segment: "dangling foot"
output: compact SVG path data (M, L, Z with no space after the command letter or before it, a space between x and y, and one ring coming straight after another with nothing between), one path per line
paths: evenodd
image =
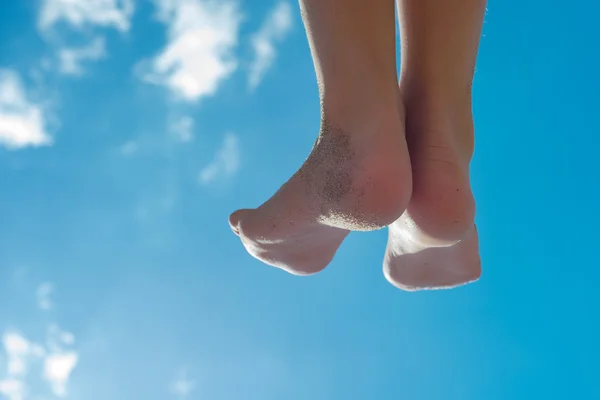
M405 209L411 194L411 177L410 162L404 136L397 133L403 131L403 117L388 104L389 112L383 112L381 107L376 114L358 120L331 117L326 114L321 125L321 131L310 155L297 172L267 201L256 209L237 210L230 217L230 225L251 255L268 264L298 275L309 275L323 270L332 259L339 246L351 229L364 231L382 228L397 219Z
M481 272L477 231L475 225L462 240L453 245L446 247L429 247L418 244L403 236L404 230L396 224L391 224L389 233L387 249L384 262L384 274L387 280L398 288L408 291L443 289L448 289L469 283L478 279Z
M477 231L474 225L475 205L469 181L469 165L473 151L473 125L470 104L459 106L454 102L446 105L428 103L420 99L408 99L405 95L406 123L406 136L410 152L413 172L413 188L412 197L404 214L390 226L384 265L384 275L393 285L406 290L449 288L477 280L481 272Z

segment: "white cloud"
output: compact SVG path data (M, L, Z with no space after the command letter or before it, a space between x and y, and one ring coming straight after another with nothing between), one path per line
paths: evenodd
M24 400L26 392L26 389L24 384L21 380L12 378L7 378L0 381L0 394L4 395L8 400Z
M66 389L69 378L78 361L78 354L74 351L65 351L51 354L44 359L44 377L50 384L54 394L61 397L66 395Z
M4 334L3 339L3 343L5 350L9 357L13 356L18 357L26 356L30 350L30 345L28 341L24 337L17 333L8 331Z
M7 374L9 378L20 378L26 375L28 371L28 364L32 358L41 358L45 354L45 350L40 345L30 342L23 336L17 332L8 330L3 335L2 340L5 352L7 356Z
M239 141L236 135L230 133L225 136L222 146L215 155L213 161L201 170L199 176L200 183L204 184L208 184L219 178L227 178L233 176L238 171L240 164L240 154Z
M191 117L187 116L183 116L179 118L172 120L169 126L169 132L174 136L181 142L190 142L193 138L193 133L194 121Z
M236 0L155 0L159 19L167 25L168 42L163 50L151 60L145 60L139 66L142 77L147 82L166 86L179 97L189 101L195 101L201 98L215 93L220 83L238 67L233 52L238 40L238 31L241 19Z
M45 282L38 286L36 291L36 295L38 307L42 310L48 310L52 309L53 305L52 301L50 297L54 289L53 284L49 282Z
M75 350L65 349L65 346L72 346L75 341L75 337L72 333L62 330L57 324L50 324L47 333L46 337L48 353L44 360L44 365L43 376L49 384L54 394L60 397L65 396L67 392L67 385L71 374L79 359L79 355Z
M134 10L133 4L133 0L44 0L40 10L38 23L40 30L47 30L59 22L64 22L78 29L81 29L93 25L109 27L113 27L121 31L127 31L130 27L130 20Z
M292 8L288 2L283 1L278 3L266 18L258 32L252 36L251 43L254 53L254 59L250 66L248 81L249 86L252 90L258 86L267 70L271 67L275 60L276 56L275 44L282 41L292 28Z
M0 398L8 400L33 400L38 393L30 393L33 389L40 390L39 386L36 381L41 377L47 382L54 395L60 397L66 395L68 382L72 372L77 364L79 357L78 353L70 347L75 343L75 337L72 333L61 330L57 324L49 324L46 334L46 347L40 345L30 341L25 337L16 331L12 330L5 331L2 337L2 342L6 356L6 367L4 376L0 376ZM37 293L47 294L51 292L52 285L47 283L39 286Z
M60 37L49 34L54 26L63 23L73 30L82 31L87 33L94 32L96 28L110 28L125 32L130 29L130 22L134 9L133 0L41 0L42 4L39 10L38 21L38 28L44 38L59 46L57 50L58 64L58 70L61 74L78 76L83 74L83 63L104 58L107 54L104 38L96 36L86 45L79 47L64 46Z
M46 123L43 110L40 106L29 101L27 97L20 77L15 71L3 69L0 69L0 146L4 146L9 149L17 149L31 146L33 147L44 146L52 144L52 139L45 129Z
M6 376L0 380L0 392L10 400L23 400L26 394L26 387L24 379L28 371L28 364L31 356L35 354L33 350L35 346L20 334L14 331L6 331L2 338L3 345L7 358Z
M10 377L22 377L27 371L27 362L26 358L29 356L30 350L30 344L26 339L16 332L6 332L3 337L3 343L7 357L7 372Z
M59 63L59 71L66 75L83 75L83 69L82 62L87 61L98 60L104 58L106 55L105 41L103 37L95 37L87 46L76 48L63 48L58 51Z

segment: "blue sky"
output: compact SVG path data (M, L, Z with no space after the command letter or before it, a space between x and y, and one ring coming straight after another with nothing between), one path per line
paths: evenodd
M230 210L259 204L293 173L311 149L319 124L317 87L297 4L277 1L91 1L4 1L0 14L0 382L0 400L35 400L65 398L93 400L346 399L600 399L598 356L600 262L594 250L598 237L600 104L598 2L492 1L488 8L474 88L477 142L472 175L477 201L484 276L480 282L448 292L404 293L387 284L380 270L387 232L351 234L328 269L312 278L297 278L263 265L248 256L226 223Z

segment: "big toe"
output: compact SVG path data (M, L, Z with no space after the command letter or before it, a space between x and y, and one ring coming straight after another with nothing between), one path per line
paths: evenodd
M229 217L229 224L232 230L235 234L239 236L240 232L240 230L239 226L241 222L249 211L251 210L247 209L239 209L231 214Z

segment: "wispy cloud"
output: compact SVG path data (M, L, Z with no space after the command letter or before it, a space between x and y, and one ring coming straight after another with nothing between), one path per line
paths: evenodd
M3 337L3 344L8 357L7 364L7 371L10 377L20 377L27 373L27 359L32 351L32 346L25 338L18 333L13 331L7 331Z
M105 42L103 37L96 37L87 45L83 47L73 48L63 48L58 51L59 65L59 71L63 74L68 75L79 76L83 74L83 62L97 60L104 58L106 54Z
M209 184L217 179L233 177L240 167L240 156L239 139L232 133L227 133L221 147L216 153L213 161L202 169L199 174L199 182L202 184Z
M7 360L6 376L0 380L0 392L10 400L24 400L27 393L27 386L25 380L29 371L29 365L33 358L39 358L44 356L44 351L42 347L29 341L19 333L13 330L8 330L3 334L2 341Z
M75 337L72 333L64 331L56 324L52 323L48 327L45 337L45 345L38 344L29 340L19 331L12 329L6 330L2 337L2 343L6 357L6 366L4 376L0 376L0 398L5 398L9 400L27 400L40 397L34 397L33 389L39 392L40 387L30 386L41 376L48 384L49 388L56 397L64 397L67 393L67 388L70 376L78 361L80 355L73 348ZM38 288L37 295L46 284L42 284Z
M123 32L129 31L131 24L131 20L134 10L134 0L41 0L38 16L38 29L44 39L53 44L56 51L58 61L57 66L58 72L65 75L78 76L84 73L84 63L101 59L106 57L107 53L105 41L103 37L94 34L99 28L114 29ZM86 45L71 46L64 40L73 36L55 35L56 31L55 27L65 27L72 31L83 32L87 38L91 34L95 35Z
M46 338L46 347L52 351L56 352L60 352L63 346L72 346L75 342L75 338L73 334L69 332L62 330L57 324L53 323L48 326Z
M45 129L46 122L43 110L41 106L32 102L28 99L20 77L15 71L3 69L0 69L0 146L4 146L9 149L17 149L32 146L32 147L43 146L52 144L52 139Z
M95 25L98 26L113 27L121 31L127 31L130 27L130 20L134 10L133 0L43 0L40 10L38 22L39 28L43 31L50 29L59 22L64 22L75 28L80 29Z
M0 381L0 394L4 395L8 400L24 400L26 393L26 388L24 384L21 380L13 378L7 378Z
M176 375L175 379L169 384L169 391L177 397L182 398L187 398L194 390L196 385L194 381L189 378L188 372L186 368L182 368Z
M138 141L134 140L130 140L120 145L117 149L118 153L124 156L128 156L132 155L138 151L139 149L139 145Z
M175 119L172 119L169 125L169 133L182 142L188 142L193 139L193 135L194 121L191 117L187 116L183 116Z
M147 82L166 86L179 97L188 101L195 101L201 98L215 93L220 83L238 67L233 51L237 43L241 18L236 1L230 0L211 1L205 0L155 0L159 20L167 25L168 42L162 51L151 60L144 60L138 67L143 79Z
M291 29L292 25L292 8L288 2L284 1L278 3L266 18L258 32L253 35L251 39L251 44L254 51L254 59L250 66L248 80L248 84L251 89L255 88L259 85L268 69L272 66L276 57L276 44L282 42Z
M36 292L37 304L40 309L45 311L52 309L53 305L52 301L50 297L54 289L53 284L49 282L45 282L38 286Z

